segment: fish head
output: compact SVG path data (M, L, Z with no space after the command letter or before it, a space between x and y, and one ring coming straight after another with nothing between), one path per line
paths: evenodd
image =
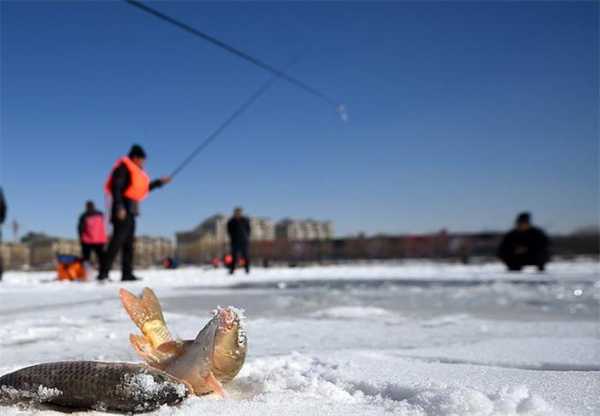
M247 348L247 342L246 333L244 325L244 316L243 311L230 306L226 308L218 308L214 311L215 317L218 321L218 326L215 335L214 348L212 360L213 364L213 370L217 378L223 382L227 382L234 378L240 370L245 360Z

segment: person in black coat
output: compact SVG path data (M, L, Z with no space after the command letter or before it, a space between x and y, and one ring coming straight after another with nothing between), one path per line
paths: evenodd
M536 266L539 271L544 271L546 263L550 261L549 246L549 240L543 230L531 224L531 217L529 213L525 212L518 215L515 224L515 228L505 235L498 249L498 256L506 265L510 271L520 271L524 266L531 265Z
M227 223L227 229L231 246L231 252L232 260L230 266L230 274L233 274L237 265L240 255L244 260L245 272L249 274L250 268L249 243L250 242L251 228L249 219L243 215L241 207L236 207L233 216Z
M7 208L7 206L2 189L1 187L0 190L0 243L1 245L2 238L1 227L4 222L6 218ZM0 250L0 280L2 280L3 270L3 263L2 254Z

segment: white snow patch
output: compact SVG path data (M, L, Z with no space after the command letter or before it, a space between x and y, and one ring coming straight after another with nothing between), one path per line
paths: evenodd
M597 261L553 262L545 275L530 271L520 274L506 273L499 263L466 266L453 264L413 261L393 264L365 264L323 267L255 269L251 275L228 276L225 270L184 269L139 271L145 281L126 284L130 291L152 286L162 301L171 331L191 340L206 323L205 313L219 304L241 304L248 312L247 326L250 334L247 362L233 382L225 386L229 398L190 397L176 407L163 407L149 414L153 416L193 416L205 414L257 416L379 416L386 414L397 416L548 416L553 415L600 416L600 365L597 315L600 296ZM0 375L39 362L67 360L140 361L128 343L128 333L138 331L122 309L118 297L119 281L100 286L93 282L81 284L52 282L55 273L8 272L0 286ZM32 410L0 406L0 416L31 416ZM158 386L143 376L134 382L143 390L151 391ZM377 284L348 289L339 284L354 279ZM419 285L378 286L381 281L423 283ZM59 416L53 410L35 409L35 416ZM100 410L80 415L107 416ZM302 284L312 284L310 290L302 289ZM243 290L234 287L241 284L251 289ZM260 288L258 284L268 284L274 288Z
M342 306L340 307L333 307L317 311L311 314L312 317L319 318L344 319L355 319L378 318L388 318L396 316L391 312L382 308L363 306Z

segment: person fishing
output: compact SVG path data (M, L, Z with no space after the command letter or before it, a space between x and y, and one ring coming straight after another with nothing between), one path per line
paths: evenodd
M104 248L107 241L104 220L104 214L96 208L93 201L87 201L85 205L85 210L80 216L78 222L78 232L82 256L83 261L90 263L92 252L96 254L98 265L102 265L102 260L104 256Z
M251 228L249 219L243 215L242 207L235 207L233 215L227 224L227 229L231 246L231 252L232 260L229 266L230 274L234 273L240 257L244 259L244 265L246 273L249 273L250 269L249 245L251 233Z
M139 203L153 190L161 187L171 181L171 177L167 176L151 181L144 170L144 166L146 159L146 153L140 145L134 144L127 155L117 160L105 185L105 192L110 195L112 200L111 215L111 222L113 226L113 233L99 271L98 280L103 281L108 279L109 272L118 253L121 252L122 262L122 281L141 280L133 274L134 245L136 218L139 214Z

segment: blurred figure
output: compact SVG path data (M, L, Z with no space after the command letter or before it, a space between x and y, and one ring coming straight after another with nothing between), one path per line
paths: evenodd
M167 269L176 269L178 266L178 262L172 257L167 257L163 259L162 263L164 268Z
M1 227L5 220L6 219L7 207L2 188L0 188L0 245L2 241L2 231ZM2 280L3 270L3 264L2 253L0 250L0 281Z
M153 190L161 187L171 181L171 177L164 177L151 181L143 168L146 160L146 153L140 145L133 145L128 155L121 158L116 162L105 186L105 192L109 193L112 197L111 221L113 225L113 233L102 263L98 277L100 281L108 279L109 272L118 253L121 252L122 262L122 281L129 281L140 280L133 275L133 266L135 231L135 218L139 213L139 203Z
M536 227L531 224L531 217L529 213L524 212L518 215L515 224L515 228L505 235L500 245L498 252L498 256L506 265L510 271L520 271L524 266L531 265L536 266L539 271L544 271L546 263L549 261L549 241L544 231Z
M78 223L78 233L81 246L82 258L84 262L90 262L92 251L96 256L98 265L101 265L104 257L104 249L107 239L104 222L104 216L102 212L97 210L93 201L87 201L85 207L85 211L80 215Z
M230 274L233 274L238 263L240 256L244 259L244 265L246 273L249 273L250 267L249 246L251 231L250 222L248 218L243 215L242 208L236 207L232 217L227 224L227 229L231 245L231 252L232 260L229 266L230 270Z

